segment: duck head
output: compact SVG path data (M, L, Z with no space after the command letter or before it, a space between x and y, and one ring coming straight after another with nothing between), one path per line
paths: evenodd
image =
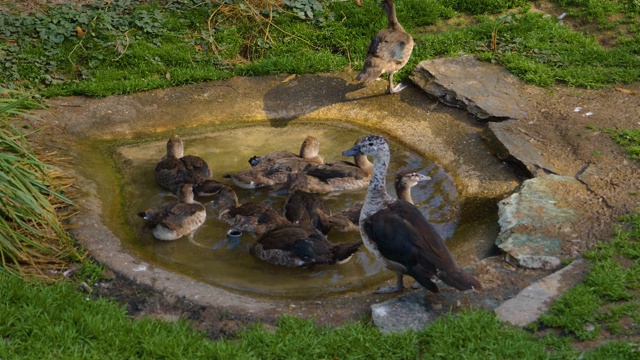
M423 181L427 181L431 179L431 177L415 172L411 172L407 173L400 173L396 176L395 185L395 189L403 188L412 187Z
M301 145L299 157L307 159L313 158L319 155L320 148L320 144L319 140L312 136L307 136Z
M389 145L386 139L379 135L368 135L358 139L354 145L354 146L349 149L342 152L342 156L353 156L353 157L365 155L366 156L379 157L384 154L388 154L390 151Z
M185 183L179 187L177 194L179 202L184 203L193 203L194 201L194 196L193 185L189 183Z
M167 151L166 158L182 158L184 155L184 145L182 141L178 135L174 134L167 142Z

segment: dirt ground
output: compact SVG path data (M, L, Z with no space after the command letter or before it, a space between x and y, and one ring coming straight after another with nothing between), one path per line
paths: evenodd
M563 175L580 176L588 168L597 168L598 176L589 182L589 190L596 194L600 202L593 210L602 215L599 223L594 224L593 231L604 238L611 232L616 217L638 210L640 186L640 164L627 157L623 150L613 142L604 129L636 129L640 127L640 83L630 85L596 90L569 88L561 86L545 89L528 87L529 101L535 110L528 120L519 124L520 129L529 137L531 143L544 152L545 159ZM153 289L140 286L107 270L107 280L101 282L94 290L93 296L111 298L125 306L132 317L147 315L172 320L185 317L198 329L206 331L214 338L231 336L244 326L254 321L261 321L273 325L271 314L248 316L227 313L222 309L205 308L182 299L170 299ZM349 320L369 317L367 313L357 309L367 308L372 303L388 299L394 295L345 297L284 305L287 313L317 318L320 322L337 325ZM498 288L506 288L500 297L508 297L531 282L548 274L541 271L517 270L521 276L516 277L501 275L495 263L485 263L476 269L478 276L485 286L485 292ZM433 300L453 301L456 307L464 307L473 302L474 295L462 295L445 299L438 294ZM62 3L72 0L29 0L19 3L24 11L38 10L40 3ZM561 13L561 9L548 2L540 1L534 3L536 8L555 16ZM331 302L336 311L331 314L326 314L324 301ZM13 3L13 1L0 0L0 6ZM577 28L581 28L589 24L568 24ZM81 4L86 1L73 1ZM448 310L445 305L441 311Z
M629 86L596 90L575 89L558 86L547 89L525 86L533 112L526 121L520 121L518 126L534 146L541 150L545 159L559 174L581 178L589 171L598 171L588 181L588 186L596 201L584 204L593 219L589 224L590 240L609 238L617 217L638 210L640 183L640 163L628 158L623 149L614 143L603 129L635 129L640 127L640 83ZM170 298L152 288L141 286L119 275L112 275L110 280L102 281L94 290L93 296L110 298L125 306L132 317L149 316L172 320L185 317L198 329L208 332L212 338L232 336L245 325L258 321L273 326L278 313L316 319L321 324L334 325L370 317L369 305L393 298L398 295L353 294L303 301L280 301L276 312L256 315L231 313L223 309L207 308L179 298ZM550 271L521 269L505 261L503 255L486 259L471 267L485 288L480 291L460 293L445 287L439 294L429 294L426 302L433 305L433 313L447 313L449 309L472 308L493 309L499 303L516 295L519 290L550 273ZM597 346L597 342L579 344L583 347ZM405 286L411 286L411 280L406 278ZM615 339L612 334L601 340Z

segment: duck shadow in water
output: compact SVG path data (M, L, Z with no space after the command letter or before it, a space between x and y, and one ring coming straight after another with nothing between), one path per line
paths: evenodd
M345 78L315 75L310 74L290 77L276 85L265 94L264 101L264 110L270 122L272 127L285 127L290 121L324 107L343 102L354 101L364 99L362 97L348 99L347 94L364 88L364 83L349 83ZM369 96L376 97L384 94Z

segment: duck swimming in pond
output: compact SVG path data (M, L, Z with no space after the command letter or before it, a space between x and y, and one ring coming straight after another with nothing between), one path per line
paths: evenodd
M284 215L291 223L309 225L320 231L321 233L326 235L331 228L328 219L331 215L331 211L324 201L316 194L307 192L303 190L307 184L307 176L302 172L289 174L289 180L287 200L284 209Z
M365 188L369 183L373 169L373 165L365 155L354 156L354 162L344 161L338 161L322 164L311 164L305 167L303 171L306 175L306 185L300 185L300 189L306 192L324 194L336 191L353 190Z
M276 265L291 267L299 267L324 264L328 265L346 263L358 249L362 243L361 241L351 243L335 244L329 242L325 236L309 225L289 224L279 226L267 232L258 239L250 248L250 254L260 259Z
M157 164L154 170L156 182L161 186L175 193L181 185L187 183L193 184L193 189L195 194L201 196L206 196L215 194L225 185L210 178L211 172L209 167L205 160L197 156L191 155L184 155L184 143L178 135L173 135L167 142L167 150L166 154Z
M360 231L359 222L360 213L364 202L358 202L349 208L328 218L328 223L334 228L342 232L353 231ZM398 198L406 201L412 204L414 203L411 193L411 188L415 186L420 182L426 181L431 179L431 177L415 172L406 172L397 174L394 184L396 195Z
M301 147L300 156L286 156L281 152L270 153L261 157L254 157L249 160L251 167L239 172L225 175L226 178L230 178L236 186L245 189L253 189L267 187L277 187L286 185L289 173L297 172L303 170L307 165L314 164L322 164L323 160L319 153L320 142L315 138L308 135Z
M306 159L311 162L319 163L319 164L323 163L323 159L319 154L320 145L319 140L312 136L307 136L301 145L299 154L297 155L287 150L282 150L276 151L260 156L254 156L249 159L250 166L256 166L267 163L272 163L279 159L288 158L299 158Z
M255 235L260 235L280 225L291 224L288 220L270 207L269 205L259 202L250 202L239 204L238 197L234 190L227 186L219 192L218 197L214 202L214 207L219 207L218 218L227 223L237 230L254 234Z
M369 46L363 69L357 76L357 80L367 83L377 79L384 73L388 73L388 83L389 81L388 93L396 93L404 89L407 86L400 84L394 86L393 79L394 74L407 64L411 55L414 44L412 37L405 31L396 18L396 12L393 0L383 0L380 4L388 19L388 27L378 32L372 40Z
M480 289L481 285L479 281L459 267L440 236L434 228L414 205L404 200L394 199L386 193L385 179L390 160L390 148L385 138L378 135L370 135L365 137L351 148L343 152L343 156L367 155L373 158L374 170L359 219L361 237L368 250L377 258L385 262L386 267L397 274L396 285L388 288L377 289L378 293L398 292L403 290L402 276L408 275L414 278L423 286L433 292L439 292L438 285L431 279L436 276L449 285L459 290Z
M198 202L194 201L194 196L192 184L182 184L178 191L178 201L165 203L158 207L153 209L138 213L138 215L153 225L152 233L156 239L169 241L178 239L186 235L192 236L193 232L201 226L205 222L206 216L206 210L204 206Z

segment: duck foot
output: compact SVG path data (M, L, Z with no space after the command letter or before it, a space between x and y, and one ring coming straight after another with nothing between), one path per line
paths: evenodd
M396 273L396 283L394 286L382 287L377 289L374 293L379 294L386 294L391 293L402 292L404 289L402 278L403 278L403 274L400 273Z
M390 286L386 287L381 287L377 289L374 293L377 294L385 294L402 292L404 289L404 287L402 285L401 287L395 286Z
M388 91L390 95L391 94L397 93L403 90L407 87L407 85L400 83L394 86L395 87L390 87Z

